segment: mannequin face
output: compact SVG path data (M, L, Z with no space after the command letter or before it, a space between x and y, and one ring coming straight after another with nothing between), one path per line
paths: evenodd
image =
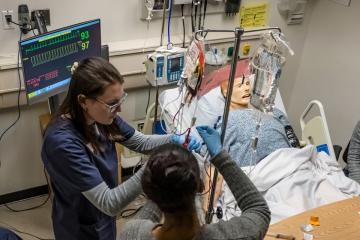
M230 108L233 110L235 109L239 109L248 108L251 96L251 86L250 81L248 77L239 77L234 80L233 92L232 93L231 104ZM221 85L222 91L224 95L225 96L226 96L227 90L227 83Z

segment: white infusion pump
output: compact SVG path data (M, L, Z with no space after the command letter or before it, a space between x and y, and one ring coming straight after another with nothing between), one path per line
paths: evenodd
M160 47L153 53L148 55L145 62L146 70L146 74L148 82L153 86L160 85L165 85L169 84L174 83L181 79L181 75L185 64L184 59L184 54L187 49L177 47L173 47L169 50L165 47Z

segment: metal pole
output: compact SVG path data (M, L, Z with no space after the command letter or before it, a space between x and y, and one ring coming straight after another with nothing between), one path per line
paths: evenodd
M229 83L228 86L225 106L224 110L222 126L221 143L223 144L225 137L227 123L229 111L230 106L233 87L236 71L238 54L239 52L240 43L242 34L245 33L257 32L269 30L278 30L281 34L281 29L278 27L270 27L266 28L249 30L245 30L241 28L237 28L234 30L215 30L209 29L203 30L199 30L195 32L195 39L199 41L198 35L205 33L201 38L205 38L209 32L235 32L234 52L229 79ZM208 210L205 217L206 219L206 223L211 223L213 215L213 209L214 195L216 188L216 182L218 174L218 171L215 169L213 178L208 207Z
M152 128L152 132L153 134L156 133L156 126L157 118L158 110L158 106L159 100L158 102L159 94L159 85L157 84L157 80L156 82L156 92L155 105L154 120Z
M162 28L161 33L160 46L163 46L163 38L165 23L166 5L167 7L166 0L164 0L163 3L163 8L162 23Z
M233 54L231 67L228 86L227 91L226 100L223 117L222 128L221 139L221 143L223 144L225 137L226 129L228 118L231 101L231 99L236 72L237 62L238 57L241 38L241 36L244 32L244 29L240 28L236 28L234 32L235 32L234 52ZM208 206L208 210L206 214L206 223L211 223L213 215L213 208L214 196L216 188L216 182L218 175L218 171L215 169L213 178L212 183L209 202Z

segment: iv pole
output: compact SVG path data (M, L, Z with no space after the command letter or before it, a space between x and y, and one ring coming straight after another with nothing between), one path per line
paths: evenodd
M241 40L241 36L245 33L265 31L272 30L276 30L281 32L281 29L277 27L261 28L262 29L246 30L246 31L242 28L237 27L235 30L210 30L212 29L199 30L195 32L195 39L199 41L198 36L199 34L204 35L203 38L205 38L209 32L220 32L224 33L229 32L233 32L235 35L234 50L232 58L231 68L230 69L229 82L227 90L226 100L224 109L222 126L221 139L221 144L223 144L225 137L226 129L228 118L230 105L236 71L238 57L240 44ZM211 188L210 197L208 205L208 209L206 213L205 219L208 224L212 222L213 212L213 207L214 197L216 186L216 182L218 175L217 169L215 169Z

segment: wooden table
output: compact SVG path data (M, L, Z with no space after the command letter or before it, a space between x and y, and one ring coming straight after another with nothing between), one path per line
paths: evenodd
M320 226L314 226L314 230L308 233L313 235L315 240L319 239L324 240L328 240L332 239L339 240L360 240L360 197L353 198L333 203L316 208L283 220L269 227L269 233L281 233L295 236L297 240L303 240L303 233L301 229L301 226L309 223L310 216L318 216L320 221ZM265 240L276 240L277 238L266 236Z

